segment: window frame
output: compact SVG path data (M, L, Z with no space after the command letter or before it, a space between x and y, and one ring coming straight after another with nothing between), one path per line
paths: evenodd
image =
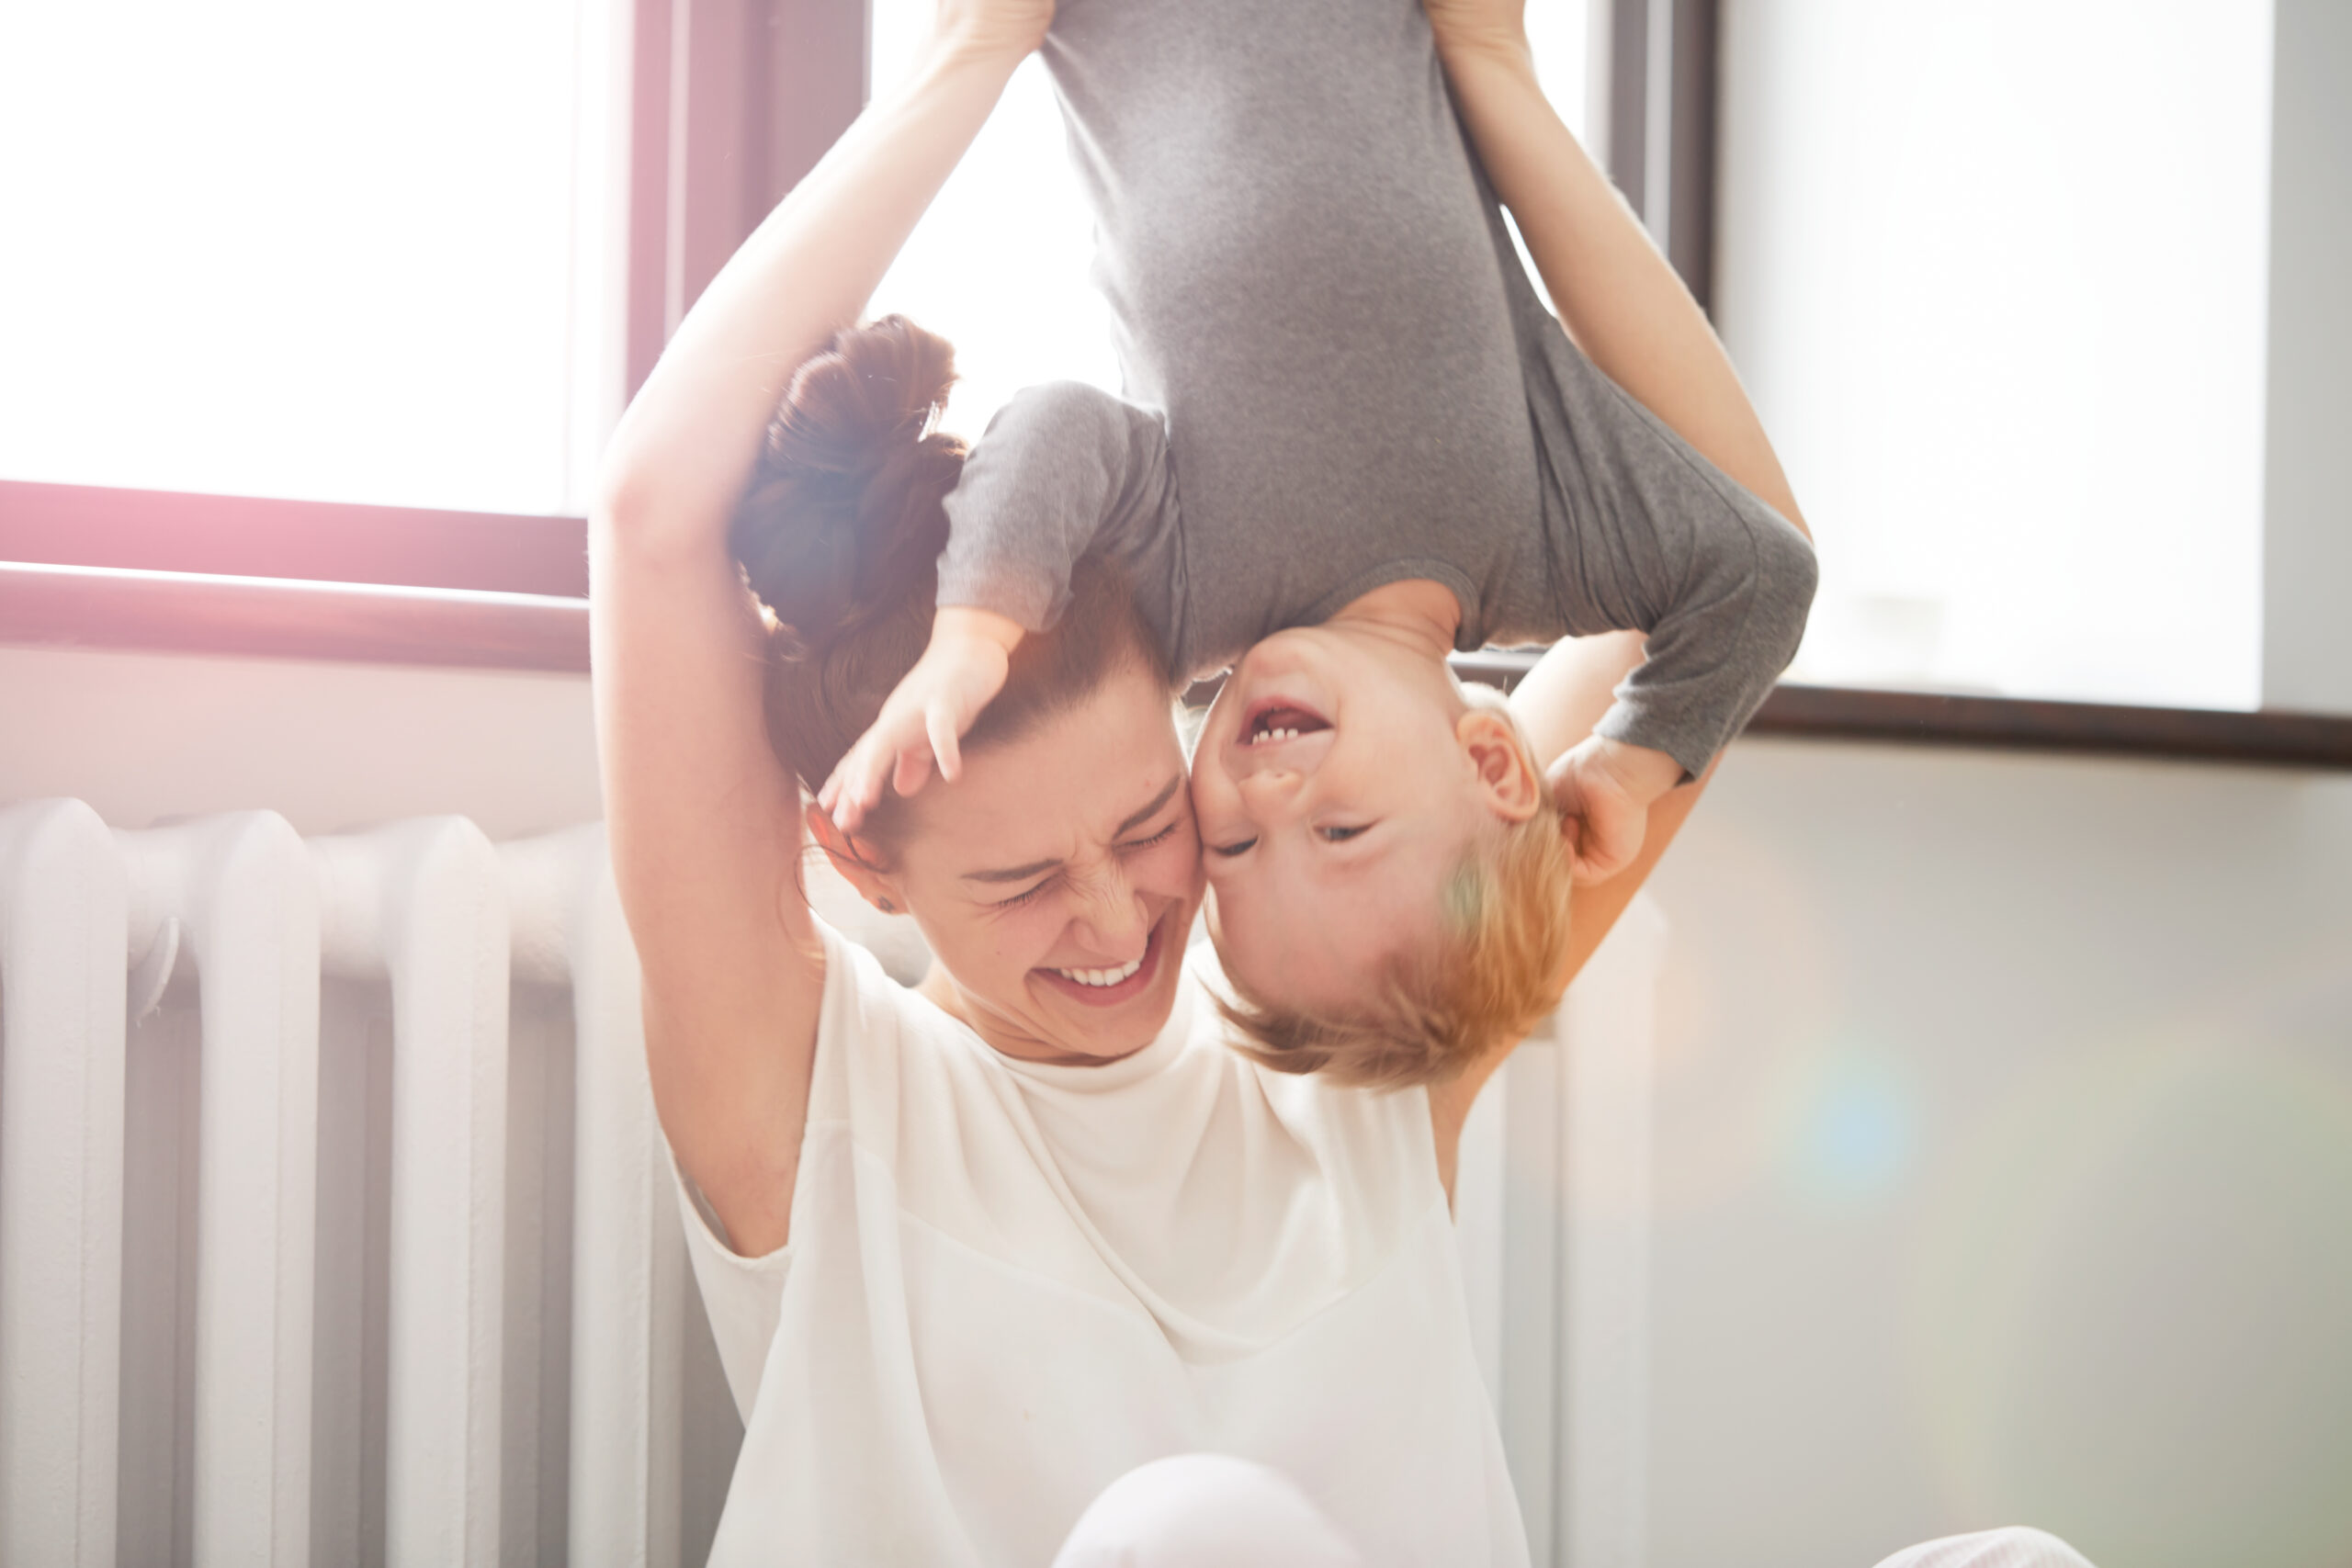
M685 309L756 222L804 175L862 108L867 25L864 0L635 0L630 19L629 145L622 398L637 390ZM0 562L581 599L586 594L585 520L0 479ZM19 641L24 623L12 617L3 636Z
M586 672L585 520L0 480L0 642ZM870 39L867 0L638 0L632 5L623 392L633 395L692 300L763 216L809 170L863 107ZM2352 769L2352 718L2268 712L2238 713L1783 685L1767 702L1749 732L1794 739L1936 744ZM1704 309L1713 296L1719 0L1592 0L1607 36L1595 118L1606 165ZM1509 687L1532 656L1501 650L1456 660L1464 678Z

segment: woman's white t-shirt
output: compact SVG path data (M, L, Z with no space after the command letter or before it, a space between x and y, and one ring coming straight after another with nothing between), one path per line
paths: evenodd
M824 927L827 976L787 1248L756 1260L730 1253L682 1191L693 1261L746 1433L710 1562L877 1568L1045 1568L1088 1502L1125 1472L1166 1455L1208 1450L1269 1463L1295 1480L1375 1564L1520 1565L1529 1554L1493 1416L1477 1371L1424 1092L1370 1092L1268 1071L1229 1049L1201 975L1187 971L1168 1026L1136 1055L1094 1068L1016 1062L883 973L871 954Z

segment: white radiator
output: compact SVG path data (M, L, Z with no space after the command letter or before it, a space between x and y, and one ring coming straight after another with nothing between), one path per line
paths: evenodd
M411 1565L699 1562L741 1439L685 1260L643 1063L637 970L595 827L494 846L464 818L436 818L306 840L265 811L119 832L77 801L0 807L0 1564ZM1474 1318L1541 1563L1626 1568L1638 1562L1649 1015L1663 923L1643 904L1479 1109L1464 1146L1459 1210ZM908 976L923 960L905 921L880 922L842 888L817 888L820 908Z
M713 1365L694 1376L700 1327L644 1075L635 967L594 828L494 847L468 821L443 818L303 841L277 816L247 812L144 831L111 832L82 804L54 800L0 811L0 1559L11 1564L673 1563L707 1539L731 1452L733 1418ZM706 1479L684 1485L691 1449Z

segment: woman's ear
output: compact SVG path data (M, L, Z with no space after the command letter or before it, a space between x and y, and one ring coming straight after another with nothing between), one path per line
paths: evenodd
M811 799L804 807L804 820L810 837L837 870L867 902L887 914L904 913L907 908L894 877L877 868L876 847L872 842L842 832L820 806Z
M1528 819L1543 807L1545 800L1541 777L1513 721L1506 715L1487 707L1473 706L1458 721L1456 733L1476 771L1481 795L1504 821L1515 823Z

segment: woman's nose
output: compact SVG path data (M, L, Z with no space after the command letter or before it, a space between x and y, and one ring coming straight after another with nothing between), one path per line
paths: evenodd
M1080 906L1074 919L1086 932L1091 944L1103 948L1107 956L1131 957L1136 954L1121 953L1123 945L1135 943L1148 929L1142 905L1122 867L1114 860L1092 874L1079 881Z

